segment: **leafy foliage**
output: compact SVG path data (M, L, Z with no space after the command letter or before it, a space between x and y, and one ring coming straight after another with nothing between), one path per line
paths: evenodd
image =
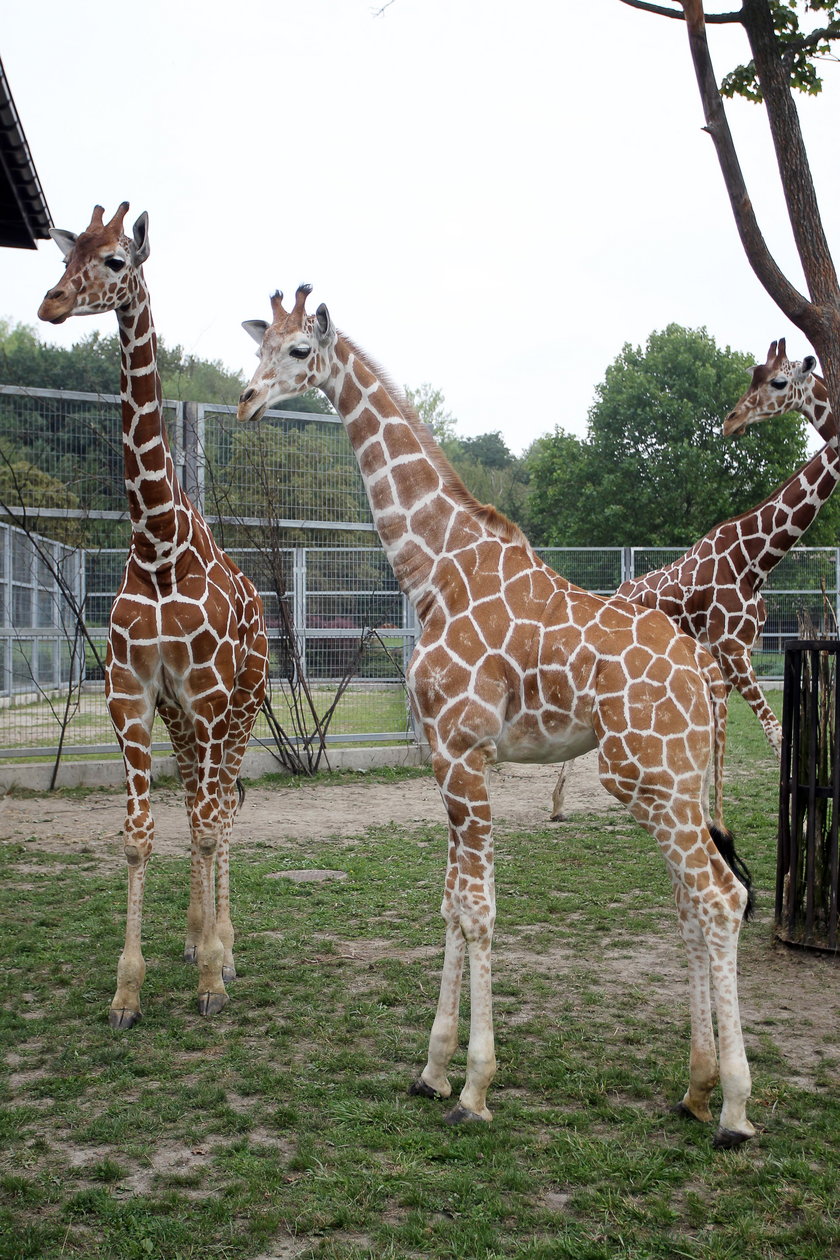
M768 0L782 60L787 72L791 88L816 96L823 87L815 63L817 59L837 59L832 50L832 42L840 38L840 4L835 0L805 0L801 5L784 3L784 0ZM751 61L726 74L721 86L721 94L729 98L739 95L759 104L764 98L757 77L755 63ZM807 31L802 30L801 22L807 14L824 14L824 21Z
M589 437L583 442L560 430L534 444L527 459L530 478L528 517L534 543L541 545L594 546L687 546L716 524L757 504L777 488L806 457L805 421L793 416L753 427L740 441L725 441L720 434L721 422L748 382L752 359L729 349L721 350L705 329L692 330L673 324L651 335L644 349L627 344L607 372L589 416ZM807 535L809 543L817 543L816 529Z

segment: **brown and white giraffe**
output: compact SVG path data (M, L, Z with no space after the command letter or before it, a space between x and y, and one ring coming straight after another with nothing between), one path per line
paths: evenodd
M708 649L717 660L729 689L736 688L755 712L777 756L781 746L781 729L757 682L750 655L767 616L761 589L774 568L801 538L831 494L840 476L837 436L824 384L812 373L816 361L810 356L797 365L786 360L784 341L772 343L766 363L755 367L751 386L724 420L723 433L728 436L772 415L797 410L808 416L829 443L758 506L715 526L685 554L668 565L621 584L616 594L645 606L659 608Z
M279 292L272 298L273 322L243 325L260 344L260 365L240 400L238 417L257 421L269 406L319 386L341 415L359 464L377 529L401 588L414 603L422 627L407 674L412 702L431 747L433 769L448 813L450 839L442 909L447 929L443 976L426 1065L412 1093L449 1097L448 1065L456 1047L459 1003L465 949L469 950L471 1019L465 1086L448 1120L490 1120L485 1097L496 1068L492 1022L491 947L495 916L493 842L486 770L496 760L557 762L598 747L602 782L658 841L673 882L681 932L689 955L692 1035L689 1084L680 1110L706 1121L718 1069L711 1013L711 985L715 991L723 1100L717 1143L734 1146L754 1134L745 1109L751 1084L739 1019L736 966L737 940L749 893L721 853L732 841L721 825L719 792L714 826L708 818L708 786L724 740L725 686L710 656L661 614L620 600L606 601L570 585L540 561L517 526L469 494L407 402L353 343L336 331L323 304L312 317L304 309L309 286L300 287L292 311L285 312Z
M204 1014L218 1013L227 1001L225 982L235 976L229 897L229 835L236 808L238 772L266 686L267 644L261 599L252 584L216 544L208 526L178 483L164 423L154 327L142 265L149 253L146 214L135 222L131 239L123 233L126 201L107 224L98 205L86 230L80 236L54 229L51 234L67 260L63 279L45 295L38 317L57 324L72 316L116 310L121 348L121 390L124 469L132 533L123 579L110 615L105 684L108 707L126 767L127 805L124 845L128 868L128 907L124 948L118 963L118 984L108 1017L113 1028L128 1029L140 1018L140 991L146 970L141 947L142 904L147 864L153 848L154 828L149 802L152 722L157 711L168 728L184 786L191 833L191 884L184 958L198 963L199 1010Z
M757 507L719 524L672 563L622 583L615 594L647 607L661 609L686 633L697 639L716 659L729 689L735 688L755 712L777 757L781 748L781 726L760 688L750 657L767 617L761 590L771 572L808 529L840 480L836 427L823 380L814 374L816 359L810 355L800 362L788 361L784 339L771 343L765 364L755 364L751 385L723 422L724 436L741 432L750 424L795 410L808 418L828 444ZM567 774L561 769L552 798L552 820L562 820Z
M800 361L789 361L786 351L786 339L771 343L765 363L755 365L750 386L724 420L723 431L726 436L740 433L749 425L792 411L798 411L807 418L826 443L837 445L838 427L833 416L825 381L815 373L816 358L810 354ZM823 449L803 469L820 467ZM835 462L832 466L839 478L840 472Z

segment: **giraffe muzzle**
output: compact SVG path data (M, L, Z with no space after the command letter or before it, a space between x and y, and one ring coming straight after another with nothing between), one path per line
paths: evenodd
M47 292L37 312L39 320L56 324L61 324L66 320L72 311L75 301L75 290L58 288Z
M258 403L257 391L252 388L247 388L240 396L237 412L237 420L244 422L256 422L261 419L267 408L267 403Z
M743 432L747 426L745 422L740 418L737 412L733 411L726 416L723 422L722 431L724 437L729 437Z

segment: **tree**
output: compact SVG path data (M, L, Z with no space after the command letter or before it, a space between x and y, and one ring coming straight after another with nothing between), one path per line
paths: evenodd
M705 15L702 0L671 0L670 7L641 0L622 0L629 6L685 22L708 132L714 142L735 222L746 256L760 282L788 319L806 335L820 358L834 415L840 415L840 286L825 234L792 90L817 93L821 85L813 60L829 52L840 35L840 5L832 0L804 0L800 6L779 0L744 0L736 12ZM791 229L810 297L801 294L780 269L764 241L742 173L713 70L707 39L707 24L740 23L750 43L753 62L732 72L725 81L726 90L762 102L766 110ZM804 34L799 17L820 14L827 20Z
M425 382L416 388L404 387L404 392L409 403L424 423L428 425L437 441L446 449L448 443L456 440L455 427L456 421L454 415L444 407L445 399L442 391Z
M535 445L529 454L530 488L528 517L535 542L545 545L607 546L611 545L688 546L718 522L752 507L773 491L806 456L805 425L799 417L788 417L771 425L756 426L740 443L721 438L721 421L746 386L753 361L749 356L718 347L705 329L692 330L673 324L649 337L645 350L628 344L607 371L589 415L588 441L581 443L561 431Z

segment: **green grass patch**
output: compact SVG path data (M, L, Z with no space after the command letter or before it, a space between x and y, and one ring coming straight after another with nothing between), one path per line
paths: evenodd
M486 1258L823 1260L840 1255L838 1049L822 1018L840 979L835 960L777 950L771 932L777 771L759 727L738 699L732 704L726 817L761 889L757 922L745 930L741 964L744 1019L755 1082L750 1116L763 1130L756 1141L736 1152L714 1152L709 1129L680 1122L668 1110L685 1088L688 1053L687 990L668 877L653 842L618 809L521 832L505 825L497 854L496 1032L499 1073L490 1098L494 1124L453 1130L443 1125L443 1106L407 1096L407 1086L422 1065L437 993L443 934L438 914L446 843L442 812L413 828L369 827L357 839L253 848L241 832L232 875L238 974L227 1010L209 1022L194 1012L195 972L180 961L187 892L187 861L156 856L149 870L144 927L147 972L142 1023L128 1034L112 1033L106 1019L124 927L125 876L87 853L72 856L9 843L0 846L4 964L0 978L0 1260L184 1260L269 1257ZM304 865L343 870L346 881L302 884L273 876ZM460 1089L465 1063L466 1018L451 1078ZM428 772L386 771L363 777L383 782Z

